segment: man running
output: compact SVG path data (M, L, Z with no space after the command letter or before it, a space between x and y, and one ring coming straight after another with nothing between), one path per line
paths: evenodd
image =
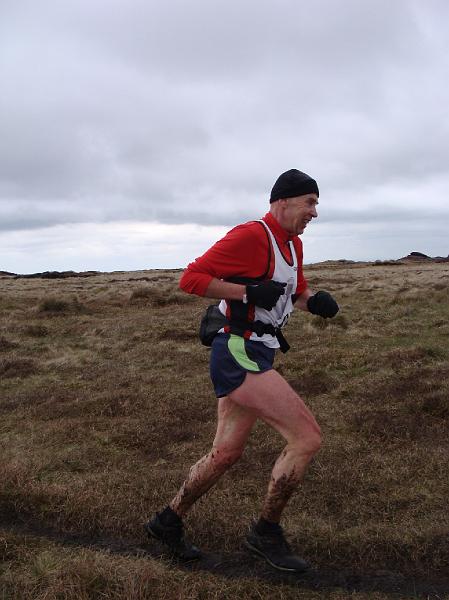
M284 351L289 347L281 331L295 305L304 311L327 318L336 316L338 305L328 292L320 291L315 294L309 289L302 270L302 243L299 237L312 219L316 217L319 191L316 181L301 171L291 169L278 177L271 191L269 212L261 220L249 222L236 227L187 267L180 281L180 287L186 292L221 300L219 307L228 323L213 339L210 360L210 372L218 402L218 419L216 435L210 452L192 466L185 481L174 498L162 512L156 514L145 526L147 533L161 541L178 557L188 560L200 558L201 552L184 537L183 518L192 506L241 456L254 423L259 418L284 436L286 445L274 466L259 520L253 523L244 541L248 549L264 558L275 568L285 571L302 572L308 567L307 563L293 552L284 537L282 528L279 524L284 507L304 475L308 464L320 447L321 439L320 429L313 415L299 396L273 367L275 351L280 347Z

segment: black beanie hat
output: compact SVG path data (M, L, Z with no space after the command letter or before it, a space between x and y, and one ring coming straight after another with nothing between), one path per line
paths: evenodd
M276 181L271 191L270 199L270 203L282 198L290 198L307 194L314 193L319 197L319 189L316 181L308 175L296 169L291 169L281 174Z

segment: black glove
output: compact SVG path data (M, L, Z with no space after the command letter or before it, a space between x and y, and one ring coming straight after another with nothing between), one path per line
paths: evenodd
M280 296L284 294L286 283L272 281L268 281L255 285L246 285L246 291L247 299L249 304L252 304L270 311L276 304Z
M335 316L339 310L338 304L331 295L331 294L325 291L318 291L316 294L308 298L307 303L307 307L309 311L313 314L318 315L325 318L331 318Z

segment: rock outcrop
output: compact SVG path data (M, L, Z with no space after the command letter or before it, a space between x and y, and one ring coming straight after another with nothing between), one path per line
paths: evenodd
M100 273L97 271L87 271L83 272L65 271L61 272L57 271L46 271L46 272L30 274L21 274L15 275L15 279L20 279L24 278L28 279L32 278L51 279L63 279L73 277L88 277L97 275Z
M412 261L435 262L449 262L449 255L446 257L436 256L438 257L431 257L423 253L414 251L405 257L398 260L403 261Z

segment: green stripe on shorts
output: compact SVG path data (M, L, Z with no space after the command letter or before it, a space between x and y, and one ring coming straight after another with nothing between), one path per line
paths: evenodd
M243 337L238 336L234 334L231 334L228 341L228 348L231 354L240 366L247 370L254 371L260 371L258 364L249 358L246 352L244 341L245 341Z

